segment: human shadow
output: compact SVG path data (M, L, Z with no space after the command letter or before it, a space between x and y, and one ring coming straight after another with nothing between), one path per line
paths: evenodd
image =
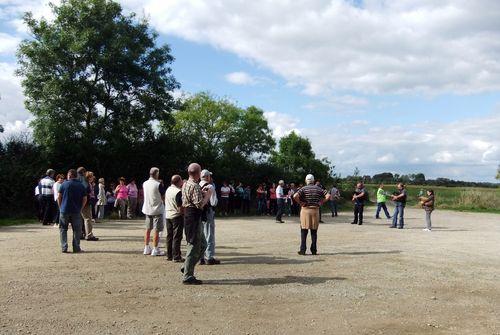
M85 249L85 253L88 254L107 254L134 255L142 255L142 254L141 250L91 250Z
M224 279L208 280L204 280L203 283L207 285L244 285L257 286L280 285L292 284L313 285L322 284L331 281L338 281L347 279L342 277L316 277L312 276L308 277L288 276L276 278L258 278L236 279Z
M256 255L250 255L246 256L223 258L222 259L224 265L248 264L252 265L253 264L279 265L292 265L305 264L315 262L322 262L325 260L317 258L307 258L297 259L280 257L276 256Z
M399 250L391 250L387 251L364 251L344 252L324 253L319 253L320 257L322 255L347 255L356 256L369 255L388 254L399 254L402 252Z

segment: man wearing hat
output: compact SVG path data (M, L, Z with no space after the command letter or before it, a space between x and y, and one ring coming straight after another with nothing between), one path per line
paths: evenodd
M201 171L201 176L200 187L204 190L210 190L211 194L210 199L203 209L202 218L203 229L207 245L205 253L200 260L200 264L216 265L221 263L219 260L215 258L215 210L218 201L215 186L212 179L212 173L205 169Z

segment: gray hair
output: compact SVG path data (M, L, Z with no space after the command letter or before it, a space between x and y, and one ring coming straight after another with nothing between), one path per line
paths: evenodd
M159 174L159 168L155 167L152 167L150 170L150 176L153 177L158 176Z
M306 184L313 184L315 181L314 176L312 174L308 174L305 179Z

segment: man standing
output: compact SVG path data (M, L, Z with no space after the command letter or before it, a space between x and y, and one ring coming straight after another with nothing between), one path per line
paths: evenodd
M127 217L128 219L132 219L135 217L137 208L138 190L135 180L135 179L132 178L130 182L127 186L128 192L128 199L129 201L127 209Z
M162 196L160 192L159 169L153 166L150 170L150 178L143 183L144 197L144 201L142 211L146 216L145 221L146 225L144 255L158 256L162 256L165 254L158 248L159 240L159 234L163 229L164 224L163 223L164 206ZM153 230L153 249L149 246L151 233Z
M403 183L398 183L397 187L398 191L396 195L392 196L392 201L396 202L395 203L395 210L393 216L392 225L389 227L392 228L404 229L404 210L406 203L407 196L407 192ZM399 217L399 226L398 223L398 215Z
M71 221L73 233L72 247L75 254L83 251L80 247L80 240L82 232L82 224L81 209L87 204L87 191L80 181L77 179L77 172L73 169L69 169L67 176L67 181L64 182L59 189L58 202L60 210L60 219L59 223L61 247L63 253L67 253L68 249L67 236L68 226Z
M183 235L184 221L183 223L182 200L182 194L181 190L183 183L181 176L175 174L171 179L171 184L167 189L165 193L165 207L166 223L167 235L166 239L167 249L167 260L179 263L185 261L181 255L181 243Z
M55 172L53 169L48 169L46 172L46 176L39 181L38 188L39 189L42 217L42 225L50 225L54 218L53 213L53 206L54 198L53 187L55 182L53 178L54 178Z
M363 223L363 214L365 201L367 192L362 182L359 182L356 187L355 192L352 198L352 200L354 203L354 221L350 224L355 224L362 225Z
M278 223L284 223L284 221L282 221L282 217L285 203L285 199L286 197L284 191L284 181L280 180L276 189L277 208L276 221Z
M322 203L321 202L319 209L319 223L324 223L322 219L322 210L321 205L322 207ZM324 191L327 189L321 184L320 180L317 180L315 184L315 185L319 187Z
M217 196L212 178L212 173L206 169L201 172L201 178L200 187L206 191L210 190L211 194L210 199L203 209L202 216L202 221L204 234L207 244L205 254L201 256L200 263L202 265L206 264L213 265L221 264L219 260L215 258L215 208L218 202Z
M384 185L385 184L381 183L377 191L377 208L375 218L380 220L380 216L379 216L381 209L383 209L387 219L391 218L386 205L387 196L384 190Z
M338 215L338 201L340 198L340 193L335 184L330 191L330 206L332 214L332 217L337 217Z
M199 285L203 282L195 278L194 273L195 266L205 252L206 246L206 240L204 236L203 229L201 222L202 209L209 202L212 192L210 189L203 191L199 184L201 173L201 169L200 165L196 163L191 163L188 168L189 179L182 185L182 204L185 210L184 219L185 232L187 241L187 251L184 266L180 271L184 273L183 280L183 284L190 285Z

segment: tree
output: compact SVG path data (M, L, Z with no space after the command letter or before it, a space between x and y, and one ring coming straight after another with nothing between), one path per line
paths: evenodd
M300 136L292 131L289 135L282 137L279 142L279 146L277 151L273 151L270 158L270 162L278 167L282 172L285 179L297 182L303 180L306 174L311 173L318 179L321 179L323 183L329 182L332 178L331 174L333 169L330 162L326 158L320 159L316 158L311 146L310 141L306 138Z
M48 150L54 152L69 143L86 151L100 148L106 152L115 152L131 143L155 136L152 125L155 121L166 122L171 118L170 113L175 104L171 91L179 87L168 66L173 60L168 45L156 46L157 33L151 31L146 20L137 20L134 14L124 15L119 3L109 0L63 0L59 6L50 4L55 17L53 21L44 19L36 20L32 13L26 13L24 19L33 39L24 40L19 47L18 56L20 67L16 73L23 77L22 84L26 98L25 106L34 116L32 123L34 140Z
M172 130L179 141L189 144L193 148L192 159L212 168L219 167L220 173L229 177L229 174L236 173L248 162L262 158L275 146L271 131L261 109L251 106L245 109L226 99L217 98L206 92L201 92L185 100L179 110L174 113L175 125ZM164 124L163 128L168 131L169 125Z

